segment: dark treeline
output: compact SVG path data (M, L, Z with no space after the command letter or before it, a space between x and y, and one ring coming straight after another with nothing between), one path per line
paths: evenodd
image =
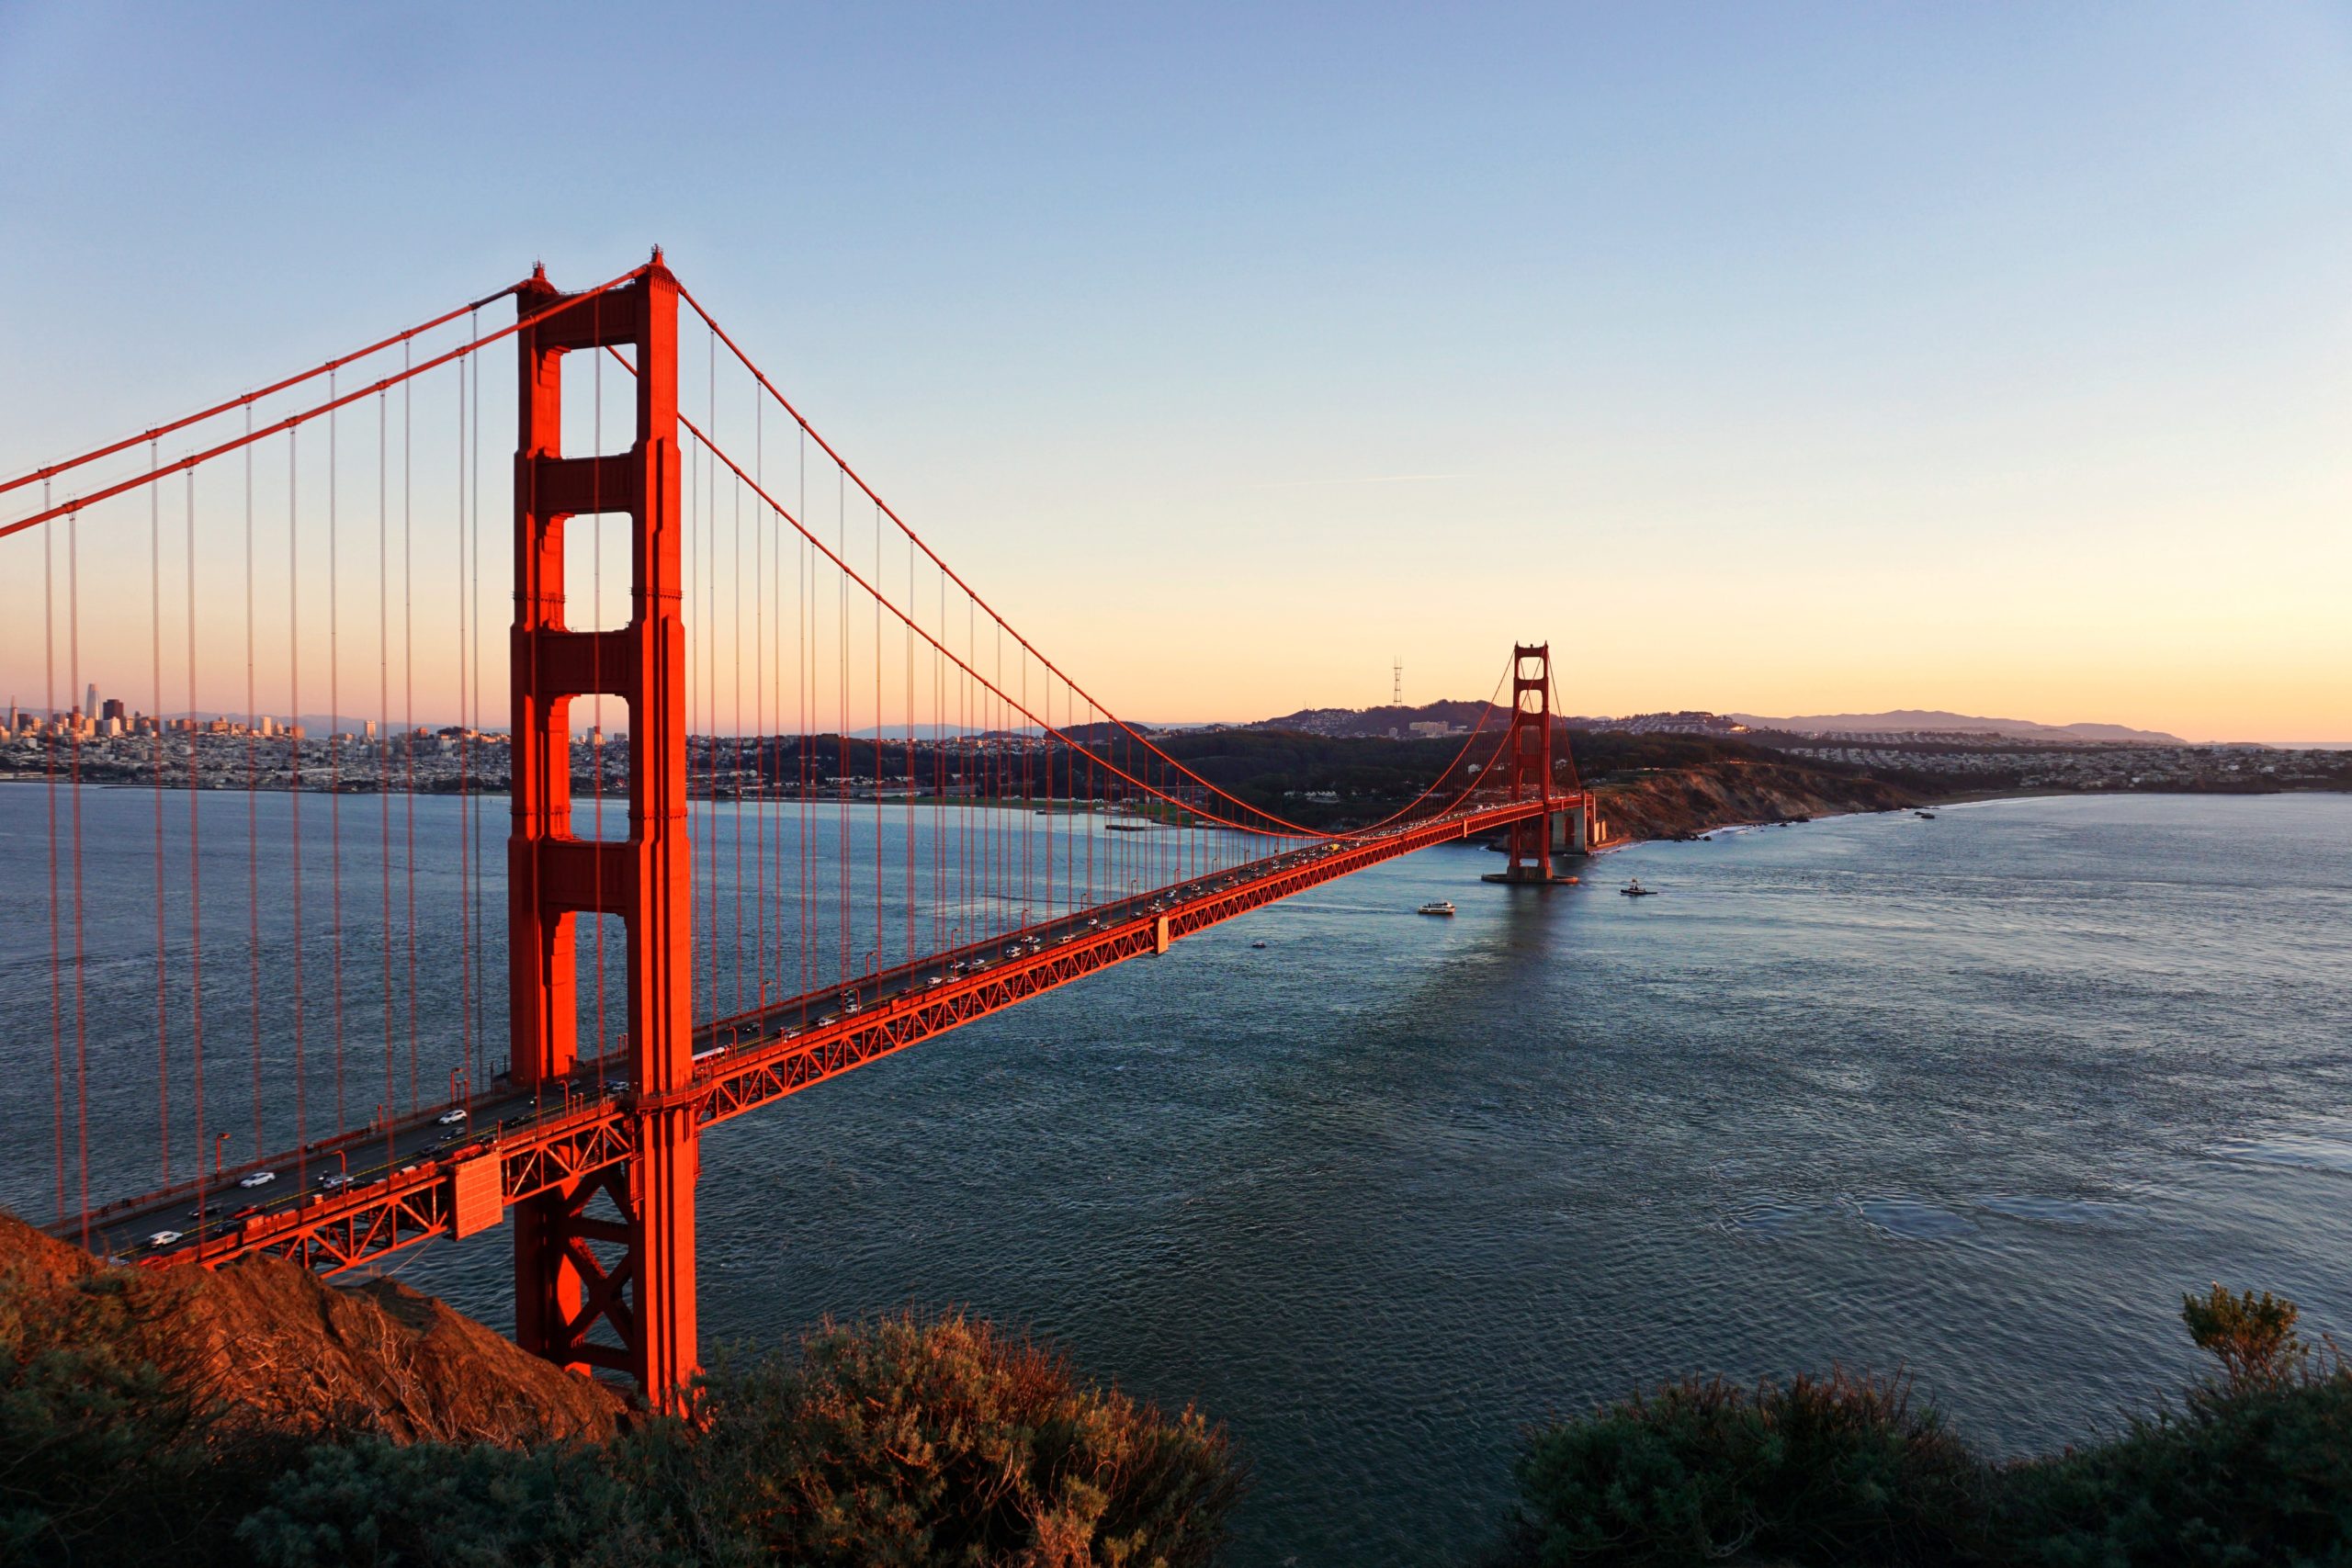
M1334 737L1276 729L1209 728L1153 734L1150 744L1106 724L1074 728L1062 738L1001 734L941 740L831 736L695 739L689 767L697 793L772 792L787 795L879 789L1001 800L1095 800L1132 804L1154 790L1212 813L1220 810L1212 791L1231 795L1256 809L1317 829L1340 829L1385 817L1434 786L1444 800L1471 786L1496 757L1502 729L1467 736L1404 739ZM1575 730L1560 726L1554 745L1559 783L1601 783L1650 770L1700 768L1735 761L1789 766L1781 753L1735 739L1693 734ZM1826 773L1849 776L1861 771L1843 764L1806 764Z

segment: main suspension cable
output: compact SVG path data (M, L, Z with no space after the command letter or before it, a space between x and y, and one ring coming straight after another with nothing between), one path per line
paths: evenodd
M258 389L0 483L0 495L36 481L42 481L146 442L152 444L164 436L239 409L401 344L518 291L524 285L521 281L358 350L332 358L311 368L272 383Z

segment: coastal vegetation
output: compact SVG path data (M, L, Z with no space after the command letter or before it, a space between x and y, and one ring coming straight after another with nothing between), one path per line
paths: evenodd
M395 1285L338 1290L278 1259L249 1258L213 1272L111 1267L0 1214L0 1562L32 1565L257 1564L265 1568L820 1564L978 1568L1193 1568L1215 1562L1244 1472L1228 1436L1195 1410L1170 1416L1082 1377L1056 1351L966 1315L903 1314L818 1328L778 1350L716 1356L684 1418L650 1418L592 1382L535 1360L485 1328ZM2352 1378L2332 1340L2305 1337L2292 1302L2216 1288L2183 1300L2182 1320L2215 1371L2107 1439L2027 1461L1988 1461L1898 1376L1842 1372L1747 1385L1682 1379L1531 1433L1513 1469L1521 1502L1483 1556L1487 1568L1657 1568L1713 1563L1913 1568L2313 1567L2352 1561Z
M2183 1300L2183 1323L2220 1370L2109 1439L2019 1461L1983 1459L1899 1378L1833 1373L1743 1388L1719 1380L1678 1382L1532 1433L1515 1467L1521 1506L1492 1560L1497 1568L1661 1568L1724 1562L1943 1568L1994 1564L2064 1568L2259 1564L2307 1568L2352 1561L2352 1376L2331 1341L2302 1337L2292 1302L2216 1287Z
M1053 1351L956 1314L823 1325L786 1348L717 1359L684 1418L645 1418L592 1382L540 1362L434 1303L430 1309L470 1332L409 1332L367 1292L339 1292L277 1259L247 1259L213 1273L109 1267L0 1215L0 1562L34 1565L257 1564L269 1568L700 1564L1022 1564L1043 1568L1185 1568L1211 1561L1241 1479L1229 1439L1195 1411L1170 1416L1081 1378ZM316 1379L304 1359L342 1363Z

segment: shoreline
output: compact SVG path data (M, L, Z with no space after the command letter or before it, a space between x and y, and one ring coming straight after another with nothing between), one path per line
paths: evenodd
M1614 840L1592 852L1622 849L1639 842L1684 841L1718 831L1782 826L1829 817L1874 814L2018 799L2095 798L2155 796L2238 799L2304 795L2352 795L2352 790L2319 784L2218 790L2170 788L2073 789L2041 786L1921 793L1872 777L1855 779L1832 776L1839 783L1904 797L1881 804L1863 804L1815 795L1816 808L1792 815L1712 818L1695 814L1679 832L1650 833ZM185 782L123 779L84 779L79 787L105 790L232 795L245 793L363 799L383 797L509 799L509 789L344 789L235 784L189 786ZM849 796L848 804L861 808L876 806L963 807L1033 811L1040 815L1090 817L1114 815L1065 798L886 796ZM693 801L718 805L840 806L839 795L691 795ZM0 786L71 784L63 775L0 771ZM1145 812L1114 814L1154 829L1216 828L1213 823L1170 823ZM1604 817L1627 785L1594 785ZM583 804L595 797L575 791L574 802ZM1337 837L1354 829L1340 824L1330 830ZM1670 773L1696 773L1706 770L1670 770ZM607 803L626 797L607 795Z
M1679 832L1614 840L1588 851L1589 859L1648 843L1694 842L1717 833L1798 825L1815 820L1849 816L1898 814L1913 810L1983 805L2012 800L2166 797L2234 800L2315 795L2352 795L2352 790L2284 786L2271 789L2219 791L2181 789L2071 790L2048 787L1974 790L1918 796L1909 805L1830 807L1801 817L1711 821Z

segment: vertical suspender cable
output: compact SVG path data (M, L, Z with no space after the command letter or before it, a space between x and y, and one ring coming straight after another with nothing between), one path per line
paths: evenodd
M388 394L379 393L379 569L376 575L379 590L379 731L376 740L380 856L379 866L381 962L380 987L383 1017L384 1072L380 1115L384 1121L390 1157L390 1127L394 1107L395 1016L394 1012L392 891L393 879L390 826L391 796L391 714L389 693L389 481Z
M301 754L304 732L300 698L298 431L288 431L288 458L289 709L288 729L289 765L288 802L289 820L290 967L292 1045L298 1179L302 1167L301 1145L307 1142L306 1089L304 1065L304 997L302 966Z
M773 857L774 944L771 977L781 994L786 969L785 894L788 880L785 858L784 747L787 705L784 686L785 669L782 579L784 535L776 533L778 549L770 560L769 596L774 614L770 647L770 683L773 701L770 764L765 779L774 800L771 811L770 841Z
M875 921L874 946L865 967L867 974L876 973L883 964L884 931L884 824L883 820L884 736L882 649L882 606L877 593L874 605L874 839L875 868L873 897ZM881 516L877 506L875 515L875 583L881 582Z
M906 928L904 959L911 964L917 955L917 900L915 880L917 797L915 687L915 657L912 624L908 625L903 636L906 721L908 728L902 814L905 859L904 919ZM908 607L910 615L919 613L916 596L914 553L908 549L909 580Z
M339 673L339 410L328 417L328 593L330 712L327 742L329 774L333 1021L334 1048L335 1129L338 1136L346 1130L345 1042L345 1008L341 810L343 745L341 724ZM330 373L330 398L334 394L334 377Z
M768 532L768 520L755 513L753 533L754 678L753 707L755 788L755 863L754 940L757 970L754 992L755 1004L764 1009L768 1000L769 954L767 934L768 781L770 776L766 702L767 682L766 604L768 583L764 541ZM751 391L754 421L754 483L759 483L763 473L763 398L755 385Z
M741 521L742 487L739 477L733 485L731 526L733 560L731 576L730 647L732 675L733 737L732 752L734 778L732 824L734 861L735 1012L743 1011L745 997L743 833L742 668L741 633L742 595Z
M712 986L708 924L702 905L709 894L707 874L695 861L707 849L707 825L695 791L694 742L700 683L705 678L704 660L693 658L694 617L704 566L700 552L701 464L704 457L700 444L682 444L684 469L682 481L684 537L680 590L686 650L684 682L687 813L690 832L686 856L694 874L687 897L691 919L688 940L694 967L691 1010L695 1018L708 1016L705 1001Z
M771 568L774 621L771 648L775 738L771 786L776 796L771 832L774 859L774 979L780 994L790 994L788 976L792 961L787 950L786 890L793 881L786 852L786 818L797 820L798 804L786 805L790 771L785 758L786 737L790 724L797 718L799 658L797 603L794 648L789 660L795 688L791 700L785 694L787 662L784 646L786 632L784 607L783 554L788 537L779 529ZM796 535L791 540L796 557L796 579L799 545Z
M733 807L732 814L735 975L733 1012L743 1011L745 989L743 877L742 698L741 629L742 593L741 561L741 484L739 477L733 485L730 526L732 540L732 570L730 573L730 661L731 667Z
M206 1218L203 1024L201 977L201 912L198 810L200 774L198 756L197 593L196 590L195 473L191 468L186 474L187 587L187 746L188 766L188 895L190 945L189 989L193 1087L194 1145L198 1180L199 1235Z
M1026 716L1029 707L1028 683L1029 661L1025 649L1020 654L1021 706L1023 716L1020 724L1021 810L1019 844L1021 862L1022 927L1026 928L1033 919L1032 882L1035 857L1033 828L1035 817L1032 785L1032 739Z
M407 1014L409 1043L409 1108L413 1112L419 1102L418 1038L419 1025L415 918L415 722L413 694L413 383L404 379L401 389L403 393L403 805L404 825L403 865L406 914ZM404 344L404 367L412 353Z
M712 958L707 981L708 1016L718 1015L721 976L718 969L719 893L718 694L717 646L718 560L718 497L719 465L713 459L704 463L706 491L703 502L703 534L706 555L704 606L706 659L704 681L707 792L707 879L709 889L709 937L707 950ZM716 334L707 330L706 400L707 429L716 429Z
M982 857L991 878L988 892L991 900L992 935L1001 935L1010 929L1012 914L1007 909L1012 899L1013 827L1006 803L1012 799L1012 739L1009 709L1003 699L1001 632L995 654L996 679L991 682L984 679L984 700L989 711L989 727L992 739L990 758L991 798L999 804L982 820L994 828L989 849Z
M88 1161L85 896L80 760L82 732L91 724L91 716L85 715L83 724L74 729L69 749L72 774L70 790L74 906L74 995L81 1241L85 1249L89 1247ZM67 513L69 612L69 686L76 691L82 687L78 660L78 511Z
M839 863L837 941L839 980L844 985L851 972L849 949L853 940L850 884L851 818L849 800L850 746L849 741L849 608L847 572L837 570L835 753L839 825ZM845 559L845 481L837 469L837 555Z
M814 936L809 919L814 849L811 838L811 773L809 761L814 698L813 557L810 545L796 536L796 701L798 707L799 732L796 746L799 792L795 815L798 900L797 993L802 998L799 1023L804 1029L808 1022L808 996L812 987L814 965ZM804 430L797 435L797 505L800 515L807 516L807 437Z
M258 850L258 743L259 716L257 706L254 646L255 629L254 509L254 447L249 444L244 449L245 623L247 719L246 740L247 779L248 939L254 1158L263 1155L262 1040ZM247 434L251 434L252 409L246 409Z
M458 1045L469 1091L473 1082L472 1066L475 938L469 893L472 880L471 849L468 829L468 804L472 795L470 740L476 719L469 705L469 650L467 644L467 604L462 589L468 541L468 368L462 362L457 368L458 408L456 434L458 463L455 504L457 529L454 575L456 624L458 784L457 796L458 945L460 1032Z
M149 484L151 505L151 669L154 729L153 773L154 937L155 941L155 1022L158 1081L159 1142L162 1186L171 1185L171 1148L167 990L167 956L165 944L164 756L164 726L161 662L161 595L160 486ZM150 474L158 467L157 442L150 440Z
M972 861L971 827L976 797L974 786L975 742L969 669L972 632L975 623L967 604L967 649L958 672L958 765L962 796L957 814L958 842L957 858L958 892L956 932L970 942L978 936L972 916L971 871Z
M689 819L698 825L691 852L700 858L691 898L694 913L695 1017L710 1016L709 1000L717 995L715 930L711 918L716 908L715 863L710 859L716 818L708 795L716 781L708 775L707 741L704 751L706 776L701 793L697 795L693 760L698 721L707 735L715 638L708 622L707 599L711 591L708 538L710 528L703 474L707 457L700 443L690 446L686 477L688 533L685 554L693 580L683 585L686 608L700 619L704 639L703 657L689 658L686 681ZM690 656L695 639L691 621L687 637Z
M936 951L945 948L944 932L945 894L943 875L946 751L944 660L937 649L947 635L944 575L939 575L939 604L936 622L938 630L932 658L932 750L934 802L930 824L931 863L930 888L933 915L932 947Z
M1088 747L1086 758L1087 787L1085 829L1087 879L1087 903L1091 907L1097 903L1094 859L1095 839L1099 830L1096 824L1096 776L1091 747L1094 743L1095 708L1090 700L1088 723L1084 733Z
M61 1224L66 1216L65 1142L63 1111L62 958L62 915L55 753L62 723L56 705L55 680L53 530L43 528L44 601L44 779L48 825L48 874L52 1054L52 1096L56 1215ZM50 481L43 480L43 510L50 508Z
M483 726L483 647L481 625L481 357L478 353L469 357L472 385L470 430L472 525L468 598L473 651L471 664L473 720L468 739L469 746ZM484 858L482 791L477 789L467 795L465 804L472 851L473 875L469 891L476 951L473 964L476 995L474 1007L473 1085L486 1086L490 1078L485 1034L488 1001L487 938L482 904L487 868ZM479 307L469 318L469 342L480 341Z
M600 850L592 860L592 900L595 906L594 947L596 1081L601 1094L606 1073L606 918L604 908L603 853ZM593 833L600 844L605 839L601 653L603 641L601 636L591 640L592 727L587 750L591 779ZM605 629L605 610L601 589L604 525L601 491L602 462L596 460L591 467L592 514L591 611L585 618L596 632ZM602 355L592 355L592 455L600 460L605 451L602 437ZM573 770L570 726L566 725L563 764L568 783ZM601 341L604 300L600 296L592 305L595 336ZM575 1016L579 1002L576 995L558 1000ZM566 623L574 621L569 611L571 595L567 580ZM567 819L560 829L568 834L571 827Z

